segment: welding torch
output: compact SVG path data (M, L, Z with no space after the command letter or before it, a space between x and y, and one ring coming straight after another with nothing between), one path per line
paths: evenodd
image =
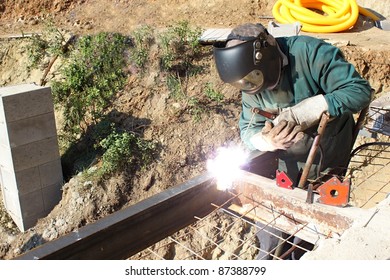
M273 120L278 116L278 114L269 112L258 108L252 108L252 113L261 115L262 116L268 119Z

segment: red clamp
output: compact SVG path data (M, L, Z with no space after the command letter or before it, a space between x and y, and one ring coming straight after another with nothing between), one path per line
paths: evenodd
M276 170L276 182L277 186L288 189L293 189L293 183L292 181L284 171L282 171Z
M317 192L319 193L320 197L317 201L323 204L337 206L344 207L348 204L349 200L350 192L350 183L349 179L342 182L336 177L333 177L317 188Z

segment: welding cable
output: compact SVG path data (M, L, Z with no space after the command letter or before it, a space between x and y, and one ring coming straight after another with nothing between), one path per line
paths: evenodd
M326 33L339 32L347 30L354 26L358 18L359 13L370 18L375 21L379 21L379 18L368 10L357 5L356 0L278 0L274 5L272 11L274 18L281 23L292 23L299 22L302 26L302 31L318 33ZM314 11L315 10L321 11L325 14L320 14Z

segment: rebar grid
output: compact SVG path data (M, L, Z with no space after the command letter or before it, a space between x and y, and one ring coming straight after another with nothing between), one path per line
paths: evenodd
M387 138L387 142L371 142L370 145L364 146L358 151L352 157L348 172L352 180L351 191L351 205L363 208L371 208L384 199L390 192L390 184L389 180L390 168L390 137L381 137L383 138ZM381 145L381 143L388 143L388 145Z
M168 260L172 259L181 260L206 260L217 259L240 260L250 260L255 259L260 251L274 259L281 260L287 257L294 249L309 250L292 242L293 236L308 225L294 220L297 225L296 231L291 234L285 235L281 237L267 230L268 226L279 229L276 224L281 217L293 219L283 213L279 213L259 202L253 202L253 206L240 213L240 214L228 208L234 201L244 194L235 194L231 193L232 197L220 205L212 204L214 210L208 215L202 218L194 216L198 220L191 225L171 236L151 246L145 250L133 256L131 259L151 259ZM267 252L260 248L257 236L262 233L272 235L279 240L278 245ZM253 214L257 207L262 207L273 213L273 218L266 222L262 221L262 226L256 223L256 219ZM274 253L287 244L291 248L283 255L279 255Z

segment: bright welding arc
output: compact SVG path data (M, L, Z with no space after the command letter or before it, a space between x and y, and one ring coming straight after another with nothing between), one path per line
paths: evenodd
M207 163L207 169L213 174L217 181L217 188L220 190L226 190L232 187L233 181L239 177L243 166L248 162L248 154L242 148L238 147L221 147L218 148L216 157L213 159L209 159Z

